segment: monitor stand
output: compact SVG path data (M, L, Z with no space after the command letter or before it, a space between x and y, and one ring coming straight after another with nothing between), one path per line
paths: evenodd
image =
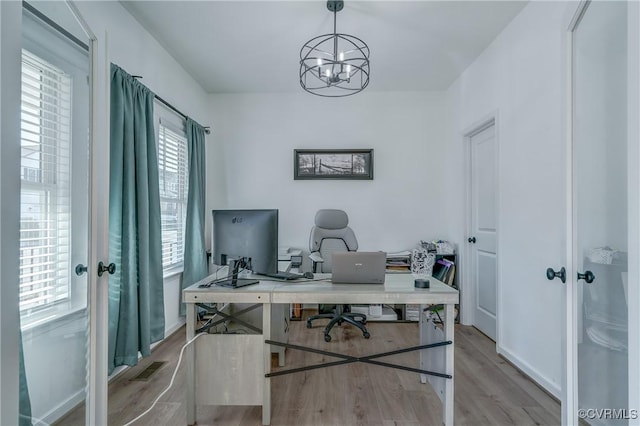
M235 279L226 279L222 281L217 282L216 285L225 287L236 288L259 283L259 280L251 279L247 279L237 278Z
M248 268L250 264L250 260L244 257L237 259L230 259L228 262L229 266L227 279L215 283L219 286L227 287L236 288L259 283L259 280L253 279L248 279L238 278L238 274L241 268L243 269Z

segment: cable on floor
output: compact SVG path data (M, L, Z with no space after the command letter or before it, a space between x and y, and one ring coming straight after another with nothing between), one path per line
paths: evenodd
M185 349L198 338L203 335L208 333L200 333L184 344L181 348L177 364L174 371L169 384L158 396L153 402L151 406L145 411L132 420L122 426L129 426L150 412L155 406L161 397L170 390L174 383L175 378L177 374L183 355Z

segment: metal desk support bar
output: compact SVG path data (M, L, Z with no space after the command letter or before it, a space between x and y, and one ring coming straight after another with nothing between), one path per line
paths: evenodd
M265 374L265 377L271 377L333 366L347 364L356 362L360 362L382 366L413 372L451 379L452 375L428 371L380 361L375 361L372 359L403 353L418 350L450 345L453 341L446 341L430 344L422 345L361 357L357 357L296 345L269 340L265 340L265 343L292 349L305 351L338 358L342 358L342 361L335 361L321 364L317 364L270 373Z
M205 325L195 330L196 334L206 331L213 327L226 321L232 320L258 333L262 333L262 330L240 319L235 316L224 313L216 307L212 307L205 304L197 303L195 305L201 308L214 315L218 315L222 317L222 319L212 322L208 321ZM239 311L234 314L237 315L241 315L245 313L253 310L261 306L260 304L254 304L254 305Z

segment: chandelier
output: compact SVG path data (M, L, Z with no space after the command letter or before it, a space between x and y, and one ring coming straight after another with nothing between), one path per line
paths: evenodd
M369 78L370 74L369 61L370 50L366 43L358 38L347 34L337 33L336 28L336 22L337 12L343 9L345 3L341 0L327 0L327 9L334 13L334 20L333 33L318 36L305 43L300 52L300 86L308 92L319 96L330 97L340 97L352 95L361 91L369 85Z

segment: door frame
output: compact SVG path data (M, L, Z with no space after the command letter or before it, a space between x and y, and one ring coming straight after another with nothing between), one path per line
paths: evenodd
M640 162L640 123L637 118L640 114L640 3L634 1L627 4L628 10L628 19L627 23L628 33L628 70L627 74L628 84L628 106L627 113L629 118L627 122L628 154L628 216L637 220L628 220L628 273L629 285L628 289L629 313L629 330L628 351L629 359L636 362L629 362L628 370L629 380L629 407L640 410L640 344L640 174L639 170ZM640 417L629 421L630 425L640 426Z
M15 189L20 187L20 110L21 88L21 63L20 54L21 46L22 2L0 2L0 91L2 95L0 99L0 180L0 205L2 213L0 219L0 282L8 285L0 285L0 424L16 424L19 416L19 394L18 390L19 376L19 333L20 321L18 301L19 297L19 250L20 196Z
M86 424L107 424L107 375L106 350L108 339L108 278L97 279L96 274L98 259L108 259L108 188L108 172L109 168L108 93L109 72L106 57L106 36L101 41L93 34L72 0L65 0L90 38L91 70L92 75L90 125L92 160L91 166L90 199L91 204L89 258L89 296L88 300L89 318L87 366L89 372ZM20 112L22 16L22 2L0 2L0 30L2 34L2 47L0 53L2 104L2 125L0 179L4 188L20 187L19 175L20 153L19 142ZM0 424L16 424L18 417L18 355L19 332L18 291L17 286L1 286L0 344L2 351L0 362L0 392L2 396L0 403ZM19 192L14 190L0 190L0 202L3 214L0 223L2 261L0 267L2 282L18 282L18 234L14 231L19 228Z
M640 125L637 118L640 114L640 41L640 6L637 2L629 1L627 24L628 29L627 38L627 74L628 94L627 123L628 241L628 366L629 386L628 393L629 425L640 425L640 332L640 173L638 169L640 165ZM563 316L562 389L561 420L563 425L578 424L578 417L577 346L580 338L575 325L578 319L578 287L576 277L577 254L573 249L576 245L577 234L576 229L577 223L573 208L575 201L573 155L573 122L574 110L573 105L574 87L573 34L591 1L583 0L576 4L569 5L565 19L567 23L564 37L565 51L564 72L566 171L566 267L568 278L565 288L565 312Z
M108 362L107 358L108 338L108 274L98 278L97 273L99 260L108 259L109 253L108 245L109 165L109 84L110 80L106 33L100 42L73 0L65 0L68 6L87 35L89 42L91 84L90 97L90 140L89 153L90 157L89 176L90 207L88 257L88 280L89 291L87 304L89 312L88 325L88 341L87 367L88 371L87 392L85 399L85 424L107 424L108 416Z
M494 189L496 197L496 258L496 351L500 353L500 343L502 339L502 329L500 320L501 302L501 292L500 239L500 189L499 120L499 110L494 110L465 128L462 133L463 137L464 173L464 212L465 217L464 234L462 254L461 295L460 309L461 323L468 325L473 325L475 321L474 307L476 302L476 290L473 284L473 277L474 263L471 255L472 247L466 240L472 233L472 203L471 140L472 136L493 125L495 142L495 185Z
M576 229L577 223L574 211L575 195L574 186L573 131L573 119L574 115L573 100L574 96L573 83L574 64L573 59L573 33L589 4L589 0L579 2L572 13L565 37L565 79L566 83L565 90L566 113L565 124L566 177L565 181L566 205L565 227L566 231L566 254L565 258L567 278L567 282L564 286L565 292L565 309L563 315L563 329L562 368L563 374L561 410L562 425L578 424L577 412L578 406L578 397L577 368L578 362L577 349L578 339L577 326L572 326L578 317L578 287L575 283L577 256L572 248L576 246Z

